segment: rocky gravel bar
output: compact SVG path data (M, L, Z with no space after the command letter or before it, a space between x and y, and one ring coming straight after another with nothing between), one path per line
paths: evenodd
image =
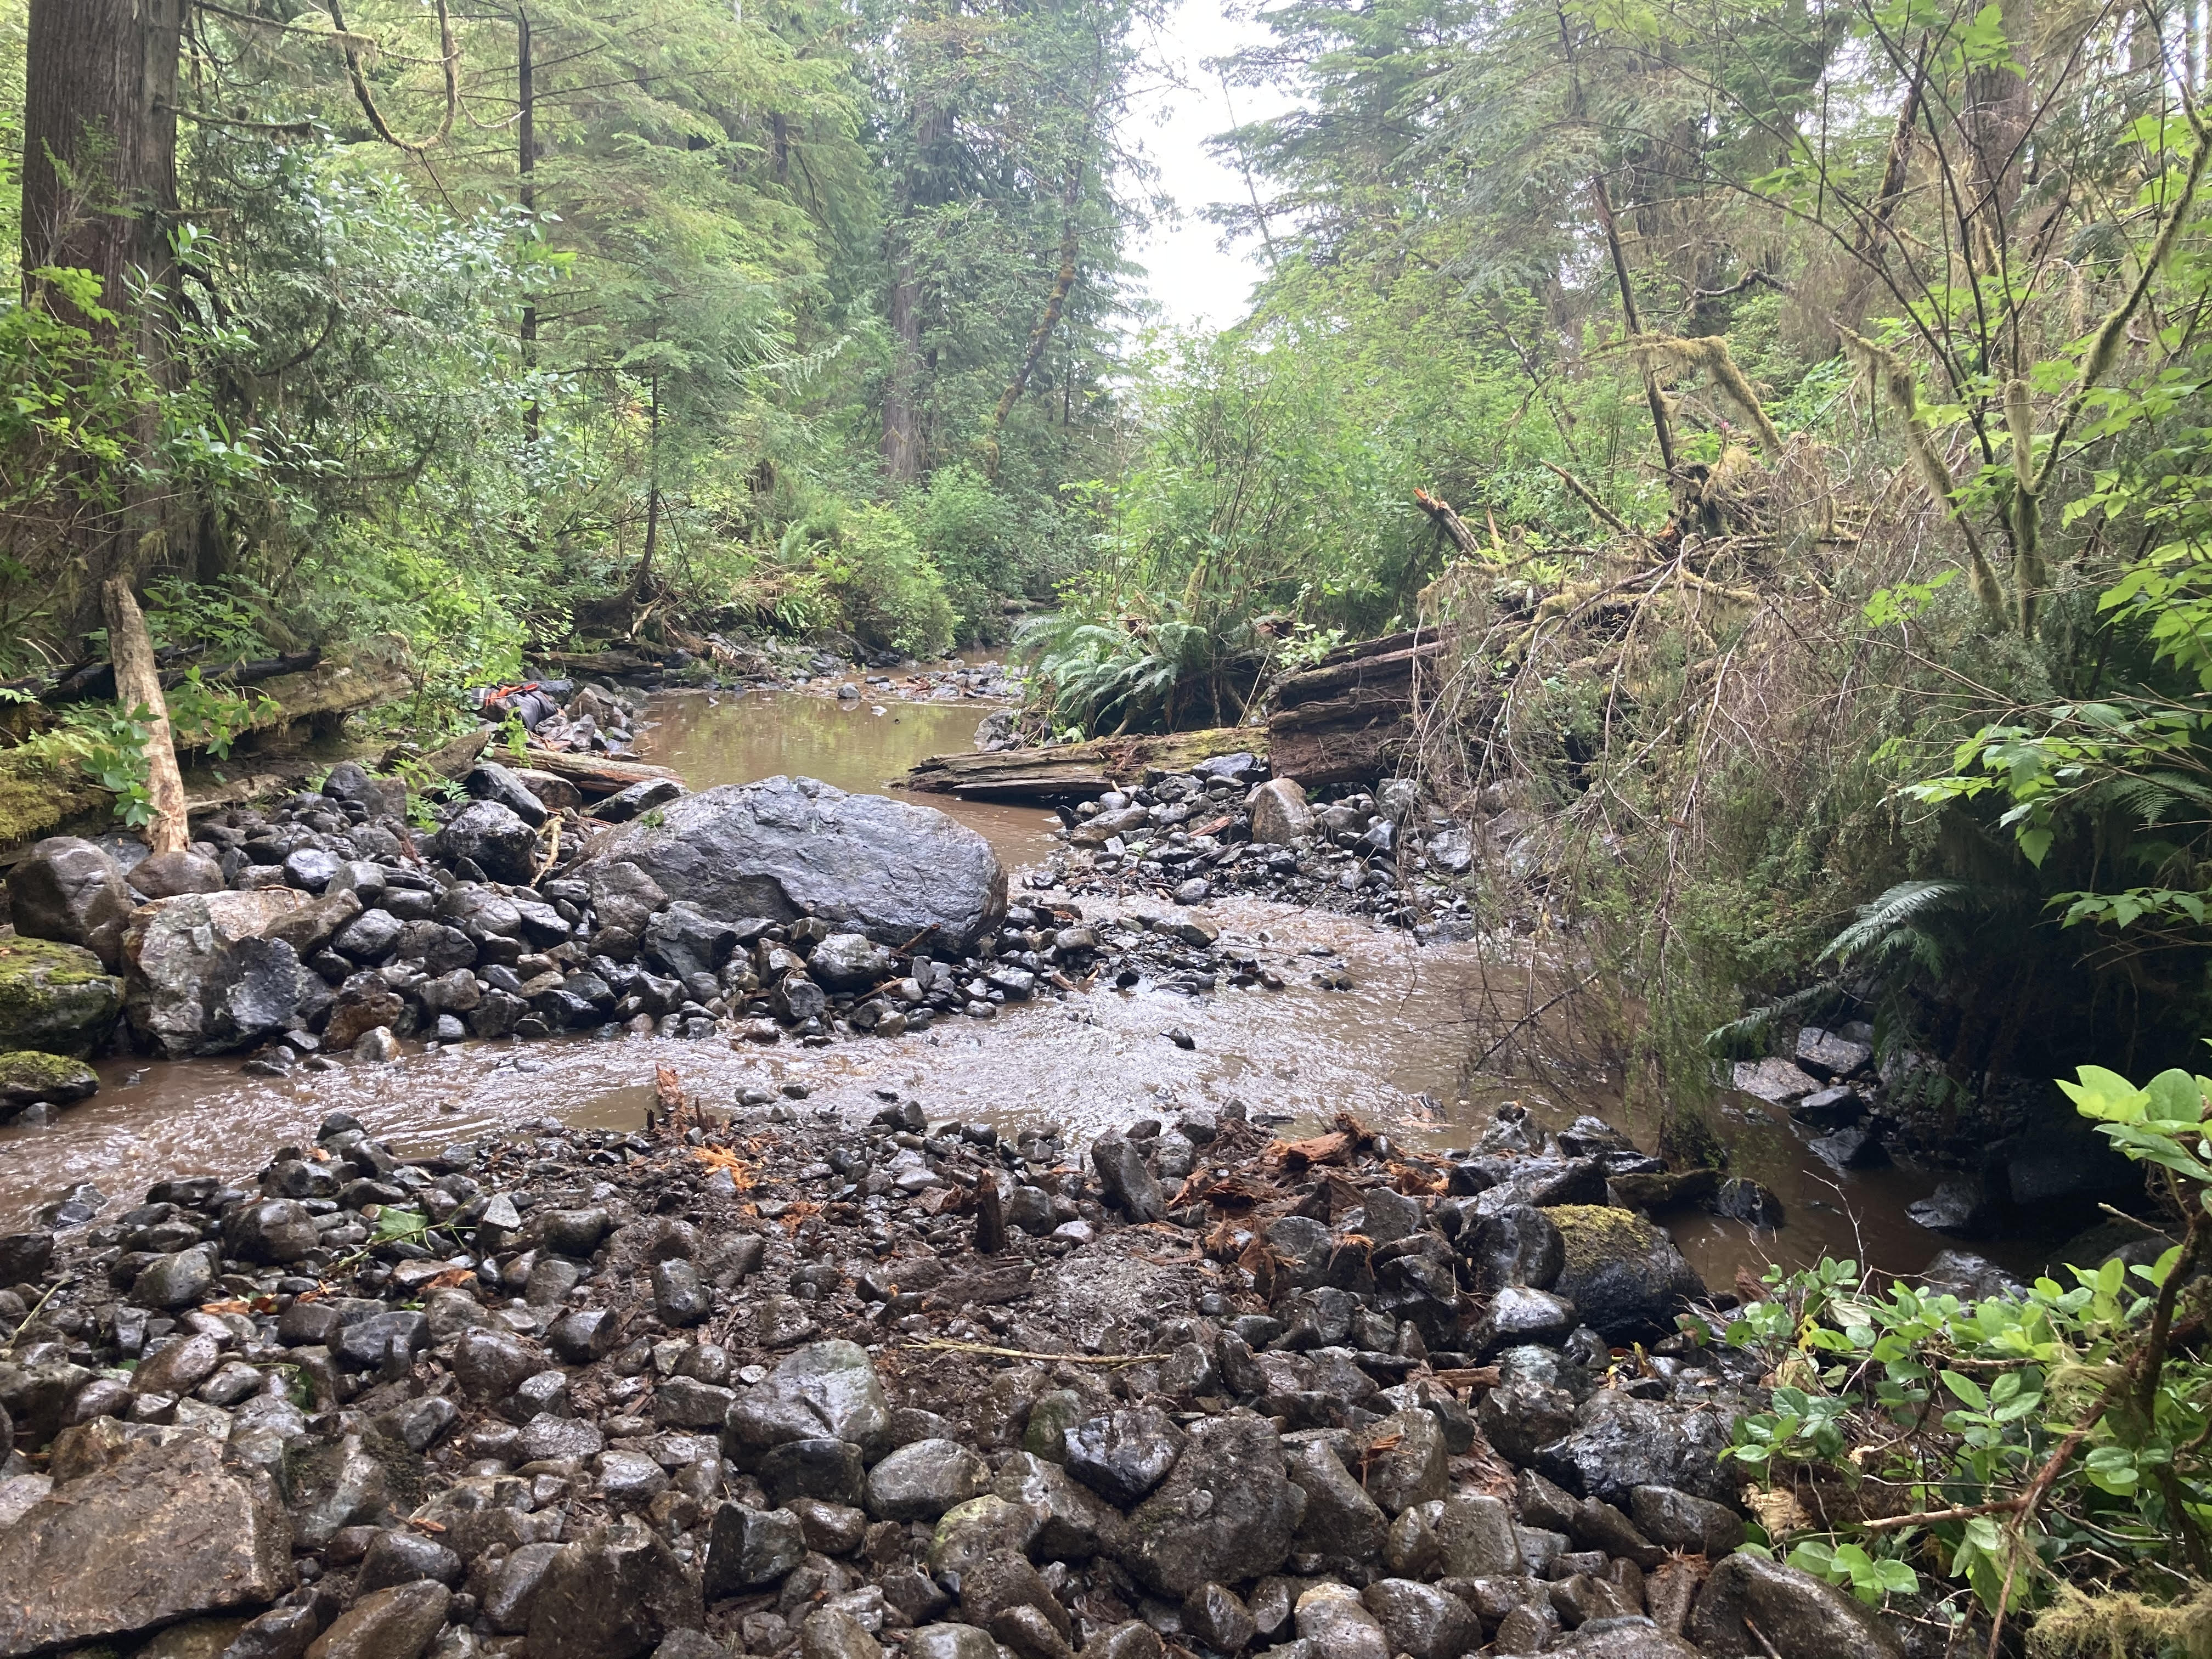
M162 1180L131 1209L80 1188L0 1249L0 1655L228 1659L702 1659L738 1653L817 1659L1459 1658L1464 1653L1879 1659L1923 1650L1917 1627L1752 1553L1721 1450L1735 1415L1765 1398L1748 1360L1677 1325L1711 1300L1662 1230L1611 1200L1610 1181L1651 1162L1596 1119L1549 1135L1509 1107L1471 1149L1416 1157L1352 1121L1287 1143L1230 1114L1135 1122L1078 1149L1054 1126L933 1122L921 1103L889 1095L870 1123L836 1120L796 1099L710 1110L666 1075L638 1132L565 1129L549 1121L404 1158L342 1113L246 1181Z

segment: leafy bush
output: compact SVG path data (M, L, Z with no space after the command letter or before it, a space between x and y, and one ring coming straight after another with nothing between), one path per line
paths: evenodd
M956 618L943 576L902 515L890 507L869 506L847 509L821 556L821 567L830 589L839 602L847 627L865 644L918 658L941 655L951 642Z
M1990 1615L2115 1594L2178 1603L2212 1575L2206 1528L2212 1517L2212 1367L2193 1340L2212 1308L2212 1286L2200 1276L2212 1179L2203 1140L2212 1079L2170 1070L2142 1089L2102 1067L2083 1067L2078 1082L2059 1085L2124 1155L2151 1168L2154 1186L2186 1231L2154 1263L2066 1269L2071 1285L2042 1277L2022 1297L1970 1302L1897 1284L1881 1292L1854 1262L1828 1260L1798 1273L1768 1273L1769 1297L1741 1308L1723 1338L1768 1360L1777 1380L1768 1408L1738 1421L1727 1456L1764 1484L1813 1501L1764 1506L1764 1513L1820 1516L1768 1537L1791 1561L1872 1601L1918 1587L1917 1565L1966 1585Z

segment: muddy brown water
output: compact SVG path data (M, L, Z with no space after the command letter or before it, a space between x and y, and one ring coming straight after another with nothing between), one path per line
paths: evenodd
M1574 1031L1547 1032L1562 1051L1546 1077L1573 1076L1572 1085L1465 1073L1498 1027L1482 987L1524 971L1494 944L1420 945L1357 919L1242 898L1211 907L1228 943L1273 965L1286 986L1189 998L1150 984L1007 1009L992 1022L948 1019L927 1032L811 1049L632 1036L477 1043L282 1079L246 1077L233 1060L103 1060L101 1093L43 1127L0 1128L0 1231L21 1225L36 1205L79 1181L131 1202L155 1180L180 1173L250 1174L280 1145L309 1140L324 1113L345 1109L404 1151L428 1150L532 1117L625 1129L641 1125L656 1064L668 1064L709 1107L731 1105L745 1087L806 1086L799 1109L864 1116L889 1097L918 1099L933 1116L1012 1122L1050 1118L1084 1135L1139 1117L1234 1100L1287 1127L1313 1125L1344 1110L1418 1148L1465 1145L1501 1101L1519 1099L1549 1124L1595 1110L1650 1142L1603 1073L1572 1054ZM988 704L844 702L810 694L753 692L739 697L682 695L656 699L647 750L702 787L786 772L811 775L849 789L877 789L923 755L967 746ZM1691 1212L1664 1218L1685 1253L1717 1289L1737 1270L1845 1254L1896 1272L1918 1269L1943 1242L1905 1220L1904 1205L1933 1189L1934 1176L1892 1167L1837 1176L1806 1151L1785 1116L1739 1096L1722 1111L1737 1172L1765 1182L1783 1200L1787 1224L1765 1233ZM988 836L1012 868L1048 850L1050 817L1036 809L934 800ZM1164 902L1083 901L1086 915L1106 916L1169 908ZM1352 990L1325 991L1310 981L1322 960L1350 973ZM1170 1028L1189 1034L1189 1051L1169 1039Z

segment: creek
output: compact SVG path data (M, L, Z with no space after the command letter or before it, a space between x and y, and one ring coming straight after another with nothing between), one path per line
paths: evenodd
M805 1107L864 1118L887 1098L917 1098L932 1116L1006 1122L1054 1118L1082 1136L1138 1116L1239 1099L1261 1120L1295 1133L1346 1111L1413 1148L1468 1145L1499 1103L1515 1099L1555 1127L1585 1111L1608 1117L1650 1146L1655 1126L1638 1121L1570 1030L1545 1027L1537 1045L1556 1050L1540 1078L1468 1074L1498 1025L1490 999L1502 977L1533 983L1540 969L1481 942L1426 945L1363 921L1258 900L1222 900L1208 908L1224 935L1274 968L1286 985L1193 998L1149 984L1008 1007L992 1021L949 1020L924 1033L810 1048L629 1036L409 1049L397 1062L269 1079L242 1075L235 1060L152 1061L126 1055L100 1060L101 1092L42 1127L0 1127L0 1232L21 1224L33 1206L80 1181L129 1201L161 1177L188 1173L250 1174L281 1144L309 1144L325 1112L347 1109L404 1152L429 1149L546 1115L578 1127L637 1127L661 1064L710 1106L730 1106L743 1089L805 1090ZM924 755L967 748L989 703L890 702L863 684L858 701L810 691L665 695L654 699L644 757L679 769L695 789L785 773L811 775L851 791L878 790ZM1935 1176L1893 1166L1836 1175L1807 1150L1784 1115L1742 1096L1729 1096L1717 1118L1738 1173L1771 1188L1785 1206L1786 1225L1763 1232L1692 1211L1663 1217L1684 1253L1717 1290L1729 1285L1737 1269L1848 1255L1897 1273L1918 1270L1945 1242L1905 1218L1904 1206L1933 1190ZM1051 848L1054 817L1043 809L927 798L984 835L1014 876ZM1351 975L1352 990L1319 989L1312 972L1322 960ZM1084 899L1085 917L1112 915L1117 907Z

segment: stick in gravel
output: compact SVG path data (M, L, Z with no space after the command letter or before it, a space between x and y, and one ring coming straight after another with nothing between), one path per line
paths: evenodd
M118 578L106 580L101 587L102 609L107 626L118 705L127 717L142 708L147 711L149 789L154 817L145 829L149 846L154 855L184 851L189 840L185 799L154 648L144 617L126 582Z

